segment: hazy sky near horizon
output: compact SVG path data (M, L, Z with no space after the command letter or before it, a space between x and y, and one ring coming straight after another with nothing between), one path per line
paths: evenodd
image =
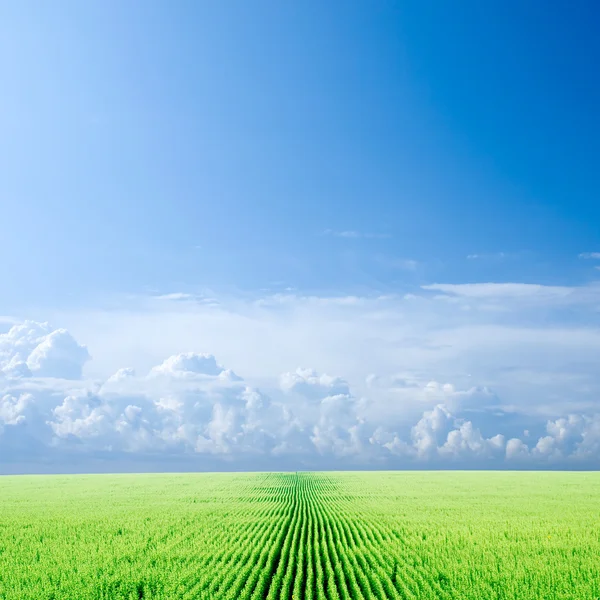
M0 166L0 229L4 250L0 273L0 471L39 470L458 466L596 468L600 465L600 169L600 82L595 75L600 54L598 3L393 1L309 2L12 2L0 6Z

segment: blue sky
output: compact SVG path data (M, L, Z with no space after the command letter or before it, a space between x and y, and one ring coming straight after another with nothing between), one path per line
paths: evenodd
M341 3L161 3L95 3L52 5L25 2L2 7L2 154L5 245L16 249L1 265L6 310L43 295L56 305L90 300L85 295L203 285L257 289L279 283L304 289L338 291L370 286L386 290L433 281L583 282L594 276L588 265L577 261L577 254L599 248L597 221L600 217L598 156L600 85L594 75L600 49L593 27L599 14L595 3L580 2L575 8L542 2L449 4L412 2ZM326 229L390 236L378 238L343 238L319 235ZM516 254L511 260L467 261L467 254ZM415 273L394 266L407 259L420 263Z
M282 403L278 376L309 368L345 379L356 398L368 396L389 409L393 377L411 381L401 401L418 407L398 425L419 446L405 424L441 404L459 420L474 407L449 408L455 395L488 388L489 415L477 426L485 431L517 438L573 413L593 421L600 384L593 356L598 349L600 260L599 81L595 75L600 54L598 3L498 2L378 2L160 2L12 3L0 7L0 140L3 259L0 263L0 335L28 318L51 327L19 331L0 341L7 394L33 393L11 377L60 377L74 372L85 379L108 378L118 367L133 366L144 374L172 354L208 352ZM490 419L495 405L503 408L517 428L509 434ZM15 426L25 402L5 409L5 424ZM372 423L389 416L383 409L371 409ZM455 386L432 394L430 382ZM435 397L438 404L425 405L415 397ZM333 390L302 374L322 391Z

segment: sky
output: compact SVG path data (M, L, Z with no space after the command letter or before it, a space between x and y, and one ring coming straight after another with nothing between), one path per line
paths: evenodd
M376 468L600 468L600 169L600 83L595 74L600 56L597 3L396 1L352 2L68 2L5 2L0 8L0 235L5 250L0 265L0 472Z

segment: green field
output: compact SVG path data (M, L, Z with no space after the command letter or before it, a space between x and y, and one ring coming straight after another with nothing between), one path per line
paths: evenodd
M427 472L25 476L0 478L0 599L191 599L195 598L260 599L452 598L457 599L594 599L600 597L600 473Z

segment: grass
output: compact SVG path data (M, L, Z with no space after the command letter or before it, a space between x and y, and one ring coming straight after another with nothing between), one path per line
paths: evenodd
M0 599L169 599L292 600L407 599L595 599L600 597L600 473L464 472L383 472L375 473L319 473L34 476L0 477Z

